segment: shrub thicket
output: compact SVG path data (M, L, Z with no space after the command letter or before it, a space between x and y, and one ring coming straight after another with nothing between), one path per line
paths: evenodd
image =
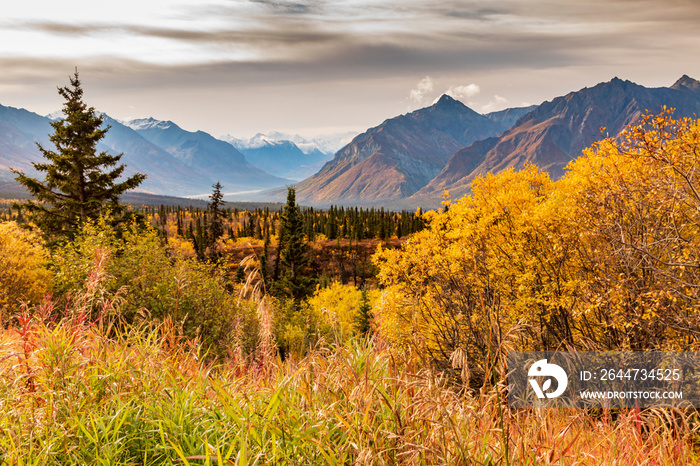
M509 349L530 350L578 349L583 350L697 350L700 346L700 181L698 171L700 144L700 121L673 120L666 114L645 117L641 125L629 128L620 138L603 140L569 165L566 177L552 182L546 173L531 165L519 173L509 170L480 178L472 184L473 195L454 203L447 202L445 211L427 213L429 228L414 235L400 250L380 251L375 258L380 267L380 278L388 288L377 315L380 333L397 345L414 347L445 369L455 368L478 384L505 370L505 355Z
M104 282L105 292L114 294L122 290L125 301L120 310L124 322L130 324L142 319L151 319L160 322L168 319L179 324L184 335L190 338L198 337L206 348L210 348L214 354L223 354L227 351L235 334L240 333L251 336L242 340L246 353L252 352L256 344L257 324L254 305L246 301L240 302L229 287L229 280L223 268L193 259L172 257L155 229L133 225L118 235L105 219L95 222L87 222L79 230L74 241L56 249L53 255L54 288L58 296L69 296L77 290L84 290L87 277L97 254L106 251L105 277Z

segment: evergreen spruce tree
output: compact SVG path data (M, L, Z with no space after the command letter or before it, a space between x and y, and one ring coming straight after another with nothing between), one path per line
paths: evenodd
M136 187L147 177L143 174L136 174L120 182L116 182L124 172L125 164L117 165L123 154L110 155L105 152L97 153L97 145L105 136L110 126L103 127L104 116L96 113L94 107L88 107L83 101L83 92L77 70L70 79L70 86L59 88L58 92L65 100L63 107L64 118L51 123L55 132L49 137L57 151L47 149L36 143L47 163L33 163L35 169L46 174L44 182L14 170L18 182L25 186L38 202L28 202L23 206L48 237L55 239L62 237L72 238L78 226L89 219L94 219L109 210L116 220L122 219L125 210L119 201L120 194Z
M331 205L328 212L328 220L326 226L325 234L327 238L332 240L337 238L338 231L338 227L336 215L336 210L333 205Z
M210 215L210 219L207 226L207 241L210 252L210 257L215 261L218 257L218 252L216 246L217 241L224 233L224 228L223 217L225 213L222 206L226 203L223 199L222 186L218 180L217 182L213 187L213 191L210 197L210 201L207 206L207 209Z
M178 212L176 217L177 221L177 236L183 237L183 228L182 219L180 213Z
M195 232L193 238L193 243L197 258L201 261L205 261L206 238L206 234L204 229L202 225L202 218L199 216L197 216Z
M307 268L310 263L308 241L304 234L303 219L295 200L295 190L292 186L288 190L287 202L281 217L280 264L280 280L277 286L280 294L291 297L298 301L310 295L314 288L316 281L307 276Z
M269 229L266 228L262 255L260 257L260 267L262 279L265 286L269 283L268 261L270 242L271 244L271 237L270 239Z
M366 289L362 289L361 301L355 323L355 327L358 334L362 336L366 336L370 333L371 329L371 322L372 318L371 311L371 307Z

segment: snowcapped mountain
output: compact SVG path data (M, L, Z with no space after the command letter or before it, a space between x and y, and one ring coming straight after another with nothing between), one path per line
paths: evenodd
M357 133L353 132L345 132L323 135L313 138L306 138L297 134L292 135L285 133L275 131L266 134L260 133L248 139L237 138L228 134L220 137L220 139L230 143L238 149L258 149L262 147L279 145L277 144L289 142L295 145L305 154L311 154L317 152L330 156L349 143Z
M155 129L160 130L165 130L172 127L177 125L171 121L165 121L159 120L152 118L143 118L139 119L135 119L127 121L116 120L122 124L136 131L143 130Z
M63 119L64 115L64 114L61 109L53 112L46 115L45 114L45 118L47 118L52 121Z
M236 138L230 135L221 136L221 140L228 142L241 152L252 165L277 176L294 180L301 180L314 174L329 160L337 150L350 141L354 133L345 133L330 135L312 139L305 138L297 134L293 135L279 132L272 132L267 134L259 133L249 139Z
M145 118L127 121L122 123L148 141L164 150L186 166L196 170L215 182L220 181L227 191L236 191L255 190L273 186L284 186L289 180L275 176L258 168L248 162L243 154L230 144L218 139L203 131L190 132L183 129L171 121L163 121L152 118Z

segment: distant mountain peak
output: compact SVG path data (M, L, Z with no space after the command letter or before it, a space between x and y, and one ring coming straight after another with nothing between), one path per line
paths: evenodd
M44 116L47 118L52 121L59 120L64 118L64 114L62 110L58 110L53 112L46 115Z
M443 94L438 100L437 103L446 103L457 102L457 100L447 94Z
M687 90L695 92L700 92L700 82L684 74L684 75L675 82L671 87L671 89L680 90Z
M160 120L150 117L146 118L134 119L133 120L120 122L130 128L134 130L143 130L156 128L157 129L167 129L173 127L179 128L175 123L169 120L165 121Z
M237 138L229 134L221 136L220 139L230 143L240 150L254 149L268 147L282 147L291 144L295 145L305 154L309 155L317 152L327 155L332 155L348 143L358 133L352 132L333 133L312 138L303 137L297 134L292 135L282 132L274 131L269 133L258 133L254 136L250 138Z
M451 96L443 95L430 106L389 119L357 136L317 173L297 185L297 199L306 202L325 204L364 204L376 202L388 202L406 198L428 184L443 168L451 156L460 149L476 141L500 134L504 129L501 122L479 114Z
M463 107L467 107L460 101L455 99L447 94L443 94L435 103L432 108L446 108Z
M626 89L630 86L641 87L637 84L629 80L624 80L616 76L607 83L600 83L604 87L610 87Z

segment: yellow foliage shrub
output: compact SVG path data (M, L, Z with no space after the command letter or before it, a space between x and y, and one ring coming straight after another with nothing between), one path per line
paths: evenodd
M277 339L283 352L298 357L302 357L308 349L315 346L321 341L328 343L343 343L362 333L362 320L360 316L363 303L363 292L352 285L344 285L339 282L333 282L328 288L317 287L314 295L299 303L289 299L278 301L275 306L276 310L275 322ZM373 290L366 293L367 298L366 305L371 306L380 299L380 291Z
M173 256L186 259L192 259L196 258L196 253L193 246L192 242L182 237L175 235L168 238L168 250Z
M529 333L522 348L550 349L569 336L570 326L561 323L570 321L569 308L576 285L570 270L560 266L569 260L570 252L564 245L569 237L568 219L553 193L553 184L546 173L531 165L521 172L509 170L477 180L473 186L474 194L455 203L447 201L445 211L425 213L428 229L412 235L400 250L379 250L374 259L380 267L379 278L387 287L385 298L381 300L375 315L381 334L401 346L411 346L446 369L454 355L460 353L460 361L468 361L469 371L482 377L490 372L494 365L501 362L510 343L523 332Z
M0 226L0 313L3 324L10 315L19 310L20 303L24 301L37 303L50 288L50 274L46 268L47 254L43 242L39 236L32 232L19 227L15 222L2 222Z
M611 348L688 350L698 347L700 292L700 182L698 171L700 160L700 121L689 119L673 120L668 110L660 115L646 115L639 125L628 128L620 138L604 140L585 151L584 155L570 164L567 176L559 182L559 189L570 194L570 202L576 213L582 249L587 252L580 268L588 272L585 311L594 316L604 331L594 337L596 344Z
M504 367L507 350L607 349L697 349L700 342L700 121L673 120L666 114L644 117L640 125L629 128L620 138L601 141L569 165L566 177L552 182L546 173L531 165L519 172L508 170L478 178L472 185L472 195L452 204L446 199L444 211L426 213L427 229L411 236L400 250L379 250L374 259L387 292L374 311L379 330L397 346L410 345L442 367L460 369L461 375L475 375L482 381Z
M335 333L342 342L354 334L355 323L362 298L362 292L352 285L344 285L337 281L332 283L330 287L326 288L318 288L315 292L313 296L307 299L313 313L318 319L321 333L328 335Z

